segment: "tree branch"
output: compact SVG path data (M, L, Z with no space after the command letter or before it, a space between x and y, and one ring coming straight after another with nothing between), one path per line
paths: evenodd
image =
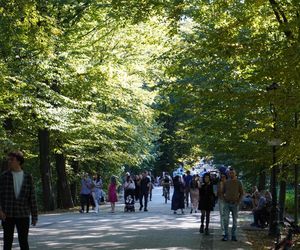
M269 1L271 5L277 20L278 21L280 25L285 25L287 28L288 20L285 14L276 1L277 0L269 0ZM292 31L290 29L286 29L283 31L285 35L288 39L292 39L293 37Z

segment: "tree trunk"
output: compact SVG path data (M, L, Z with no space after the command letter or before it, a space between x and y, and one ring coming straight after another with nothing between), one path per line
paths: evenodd
M295 198L294 204L295 202L294 211L295 209L294 214L294 220L296 224L298 224L298 220L299 206L299 177L298 179L299 173L299 165L297 164L295 164L294 169L295 174L294 178L294 182Z
M57 175L57 185L58 203L58 207L61 208L66 209L74 207L73 203L70 188L67 179L66 169L65 158L63 154L55 154L56 165Z
M49 158L50 151L49 148L49 131L46 129L40 129L38 133L39 147L40 166L40 170L42 182L43 198L43 202L44 210L49 211L51 211L55 209L54 199L54 195L52 187L51 168Z
M286 181L283 179L280 181L280 185L279 202L279 222L282 223L283 223L284 219L285 207L286 191ZM286 165L283 167L287 167ZM283 169L280 171L284 171ZM284 176L282 176L283 177L284 179Z
M299 168L298 161L294 166L294 175L295 173L294 180L294 189L295 197L294 206L295 210L294 215L294 220L296 224L298 224L298 220L299 206L299 172ZM298 126L298 114L296 111L294 115L295 123L295 127L297 130ZM297 160L299 160L298 158Z
M77 199L77 185L78 187L77 179L75 179L70 186L71 188L71 194L74 205L77 205L78 204ZM77 176L77 174L79 171L79 162L77 161L72 161L71 166L73 170L75 176Z
M265 190L266 186L266 172L265 170L261 170L259 176L258 186L258 190Z

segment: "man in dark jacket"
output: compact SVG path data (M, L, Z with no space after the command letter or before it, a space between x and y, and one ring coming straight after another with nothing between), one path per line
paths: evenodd
M146 171L145 170L142 174L140 195L140 208L139 210L141 211L143 207L144 207L144 211L148 211L147 207L148 201L148 196L150 189L150 178L148 178L148 172ZM143 205L143 198L144 200L144 206Z
M17 229L20 248L21 250L25 250L29 249L28 238L30 219L31 214L31 223L34 227L37 222L37 207L35 194L35 190L32 177L31 175L23 171L22 166L24 160L23 153L19 151L15 151L8 154L8 162L9 170L1 174L0 179L0 218L2 221L2 225L4 232L4 245L3 249L7 250L12 248L15 225Z

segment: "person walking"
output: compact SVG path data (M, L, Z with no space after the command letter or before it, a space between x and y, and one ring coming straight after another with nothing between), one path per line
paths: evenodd
M102 188L103 184L100 174L98 174L94 177L93 184L94 186L92 194L94 199L95 207L95 212L98 213L99 211L99 205L101 201L102 192Z
M190 183L190 192L191 204L191 208L190 213L191 213L194 211L196 214L198 210L199 200L199 194L200 184L200 180L198 175L193 175L192 180Z
M126 179L124 185L124 200L126 201L127 196L129 196L130 195L132 199L134 199L135 191L135 184L131 176L129 174Z
M140 197L141 187L141 181L142 177L139 173L137 176L136 174L134 178L135 188L135 201L138 201Z
M86 205L86 213L89 213L90 199L91 193L93 186L93 185L92 181L87 173L84 173L81 182L80 200L81 204L81 208L80 213L84 213L84 208Z
M147 171L145 171L142 173L142 177L140 183L140 210L139 208L140 212L144 206L144 209L145 213L146 212L148 211L147 207L148 201L148 197L150 190L150 178L149 180ZM144 201L144 205L143 204L143 199Z
M223 191L224 201L225 201L224 206L224 226L225 234L223 238L221 239L224 241L228 241L228 233L229 221L230 211L232 215L232 221L231 240L233 241L237 241L236 233L237 227L237 222L239 205L243 197L244 191L242 183L238 180L236 174L235 170L231 168L229 171L229 179L225 182Z
M175 211L172 213L177 214L177 209L181 209L181 213L184 214L184 184L182 179L181 181L181 176L177 175L174 178L173 182L174 190L171 203L171 210Z
M200 209L201 211L201 221L200 230L199 228L200 233L204 233L204 218L205 220L205 234L209 236L209 231L210 213L213 209L215 204L215 195L213 191L213 185L211 181L211 178L209 173L205 173L203 177L203 183L200 188L199 211Z
M110 202L111 206L111 213L114 213L115 211L115 204L118 200L117 195L117 181L115 176L112 176L110 180L110 183L108 189L108 201Z
M135 184L131 176L129 174L126 179L124 185L124 197L125 207L124 211L135 211L134 206L135 197L134 199L135 192Z
M190 189L190 182L192 181L192 177L190 172L188 169L186 172L186 175L183 176L184 186L185 198L186 206L188 209L189 205Z
M3 239L4 243L3 249L6 250L12 249L12 246L14 234L14 228L17 228L18 237L20 248L21 250L25 250L29 249L28 237L30 222L30 214L31 216L31 225L35 226L38 220L38 216L35 189L32 176L23 170L24 157L22 151L13 151L8 154L8 170L1 174L0 179L0 218L2 221L2 225L4 233Z
M224 197L223 195L224 185L227 179L227 175L225 173L221 173L220 176L220 180L217 187L217 193L218 201L220 216L220 222L222 234L223 238L225 236L224 219Z

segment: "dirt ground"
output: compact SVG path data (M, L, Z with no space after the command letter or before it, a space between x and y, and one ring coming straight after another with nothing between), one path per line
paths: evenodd
M275 244L275 238L268 235L268 229L260 230L262 229L256 230L252 230L254 229L248 230L246 228L247 233L246 234L248 239L252 244L254 250L268 250L273 249ZM299 234L297 235L293 235L293 248L291 249L300 249L300 236ZM287 230L283 228L282 233L282 237L283 237L287 234Z

